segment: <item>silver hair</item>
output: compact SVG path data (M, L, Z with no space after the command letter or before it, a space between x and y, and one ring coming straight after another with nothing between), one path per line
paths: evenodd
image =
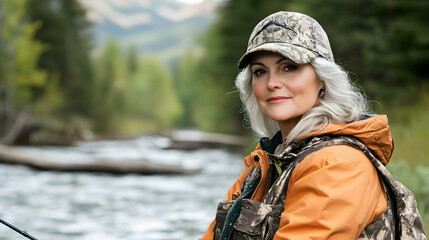
M365 95L361 93L357 87L353 85L347 72L337 64L320 57L319 57L310 62L315 70L317 77L324 83L325 89L325 95L320 100L319 104L305 113L297 124L286 137L286 143L288 144L295 140L299 139L314 131L321 131L327 126L332 123L350 122L357 121L362 114L366 113L369 109L369 103ZM246 119L250 124L255 133L260 137L273 137L280 129L277 122L263 115L259 109L256 99L253 92L252 81L252 73L249 65L240 72L235 81L235 84L240 93L240 97L246 112Z

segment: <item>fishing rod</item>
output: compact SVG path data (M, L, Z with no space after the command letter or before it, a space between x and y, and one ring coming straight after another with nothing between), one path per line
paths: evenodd
M25 231L24 231L13 225L9 223L1 218L0 217L0 222L5 225L19 233L24 236L32 240L38 240L38 239L34 237Z

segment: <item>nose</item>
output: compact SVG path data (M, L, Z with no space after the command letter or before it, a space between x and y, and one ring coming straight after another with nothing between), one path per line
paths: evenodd
M274 73L270 73L269 76L269 78L267 82L267 88L272 91L277 90L275 89L280 89L282 88L280 76L279 75Z

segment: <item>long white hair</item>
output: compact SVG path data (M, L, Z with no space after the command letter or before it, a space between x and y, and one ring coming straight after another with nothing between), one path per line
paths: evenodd
M301 138L313 131L318 131L322 130L328 125L332 123L350 122L357 121L361 115L365 113L369 110L369 106L367 98L352 83L347 72L337 64L320 57L319 57L310 62L314 68L317 76L324 84L325 92L325 96L320 99L320 103L304 114L298 123L291 131L288 136L284 136L287 144L293 141ZM249 121L252 128L259 137L273 137L280 129L277 122L263 115L259 109L256 99L253 92L252 81L252 73L249 65L240 72L235 81L235 84L240 93L240 97L244 106L246 113L246 120Z

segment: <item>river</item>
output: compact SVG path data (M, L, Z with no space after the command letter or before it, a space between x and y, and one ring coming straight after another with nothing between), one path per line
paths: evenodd
M152 175L148 176L132 174L118 175L86 173L72 173L39 171L21 166L0 164L0 217L29 233L40 240L168 240L196 239L202 236L215 214L217 204L225 195L228 189L244 168L240 155L223 150L205 149L191 151L163 149L168 145L168 138L144 136L136 139L92 142L80 142L74 147L18 147L19 150L30 155L53 161L79 161L84 162L98 160L137 160L142 158L151 161L163 163L180 164L188 168L202 168L201 172L194 175ZM0 240L27 239L4 225L0 225Z

